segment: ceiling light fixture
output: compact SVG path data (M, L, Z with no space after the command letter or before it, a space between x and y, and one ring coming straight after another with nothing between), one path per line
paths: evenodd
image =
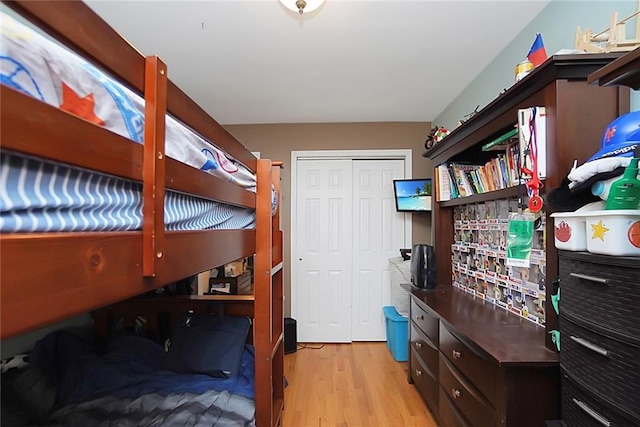
M323 4L325 0L280 0L281 3L288 9L294 12L298 12L301 16L304 13L308 13L312 12L318 8Z

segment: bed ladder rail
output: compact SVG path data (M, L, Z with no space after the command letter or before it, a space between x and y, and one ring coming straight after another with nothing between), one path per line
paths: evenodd
M144 277L156 277L157 264L163 261L165 241L164 207L165 189L165 118L167 110L167 66L156 56L147 56L145 62L145 117L143 167L143 212L142 235L143 242L142 261L142 271Z

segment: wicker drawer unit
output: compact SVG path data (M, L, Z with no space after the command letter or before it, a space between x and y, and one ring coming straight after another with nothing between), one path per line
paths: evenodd
M601 427L605 426L618 427L637 427L639 423L622 414L614 407L608 404L598 396L591 393L580 387L567 375L563 375L561 381L562 392L561 405L562 420L565 427Z
M640 323L638 319L638 307L640 307L640 258L603 256L580 252L559 251L559 274L561 282L561 312L566 316L603 333L617 336L624 340L640 345Z
M560 318L559 327L561 333L562 405L562 419L569 426L610 425L640 425L640 328L636 313L640 305L640 258L602 256L586 253L559 251L559 271L561 282Z
M640 425L640 348L599 334L576 324L561 316L560 322L561 328L561 365L564 373L575 379L579 383L589 390L635 417Z

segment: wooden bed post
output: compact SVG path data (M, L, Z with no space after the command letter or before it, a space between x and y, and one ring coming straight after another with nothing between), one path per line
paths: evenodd
M148 56L145 61L145 116L143 168L143 213L142 236L143 241L142 262L143 277L156 277L156 263L163 261L165 246L164 203L165 193L165 117L167 110L167 66L156 56Z
M262 159L257 161L256 229L256 250L254 272L254 320L255 368L256 422L259 427L272 425L273 414L272 369L272 336L271 315L272 279L271 270L272 264L271 189L271 160Z
M284 406L284 300L283 277L283 235L280 222L281 202L281 187L280 183L282 162L275 160L272 164L272 172L271 179L278 198L277 209L272 218L272 293L272 309L271 313L272 325L272 364L273 392L272 399L273 403L272 426L280 426L282 413Z

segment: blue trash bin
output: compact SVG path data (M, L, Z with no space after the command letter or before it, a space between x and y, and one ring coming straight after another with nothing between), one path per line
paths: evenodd
M408 359L408 319L399 314L393 305L383 307L383 311L385 318L387 341L387 347L391 352L395 360L401 362L406 362Z

